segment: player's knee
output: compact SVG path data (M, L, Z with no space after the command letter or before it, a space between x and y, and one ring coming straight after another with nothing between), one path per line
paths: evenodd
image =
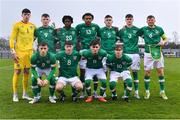
M106 80L101 80L101 86L104 88L106 88Z
M85 80L85 86L88 87L90 86L91 82L91 80Z
M29 74L29 68L24 68L24 74Z
M111 90L112 90L116 87L116 83L117 82L113 81L112 82L111 81L109 85L110 89Z
M64 85L61 83L57 83L55 88L57 92L58 91L61 91L63 89Z
M15 74L19 75L21 72L21 70L19 69L15 69L14 72Z
M83 88L83 84L80 82L79 82L75 84L75 88L78 90L82 90Z
M126 90L127 88L130 92L132 89L132 79L126 79L125 82L127 86Z
M164 76L164 72L163 68L158 68L157 70L158 76Z
M145 76L150 76L151 71L150 70L146 70L145 72Z

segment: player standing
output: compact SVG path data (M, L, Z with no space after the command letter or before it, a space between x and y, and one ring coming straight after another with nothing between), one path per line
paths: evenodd
M85 23L79 24L76 26L77 34L79 38L80 45L81 51L85 50L90 48L90 45L91 41L95 40L99 31L100 28L99 27L97 24L93 23L92 22L94 18L94 16L90 13L85 13L82 17L82 18ZM81 60L80 63L80 79L84 85L85 76L86 60ZM97 91L96 93L98 86L98 81L97 77L94 77L94 95L97 96ZM84 96L82 93L81 97L84 98Z
M22 21L16 23L13 27L9 42L12 55L12 56L14 60L14 66L13 85L13 100L14 102L18 102L19 100L17 92L18 81L20 76L21 70L23 70L23 93L22 98L25 99L30 100L33 98L30 98L27 94L28 81L30 64L30 60L33 50L34 33L35 29L35 25L29 22L31 14L31 11L28 9L26 8L22 10Z
M160 90L160 95L164 100L168 99L168 98L165 93L165 89L164 84L165 80L164 75L164 60L161 49L165 44L167 42L167 38L165 34L163 29L160 27L155 25L155 23L156 21L154 16L153 15L149 15L147 18L147 22L148 26L143 27L138 31L138 35L142 36L144 38L145 44L145 48L144 63L145 77L144 75L145 88L146 90L145 99L149 99L150 97L150 89L149 91L150 77L151 71L154 67L157 69L157 73L159 78Z
M125 20L126 24L121 30L120 28L119 35L121 42L123 42L123 52L127 55L132 59L132 63L131 67L132 73L134 84L135 92L134 97L137 97L135 98L140 99L138 88L139 85L138 72L140 69L140 62L139 49L138 45L139 35L138 37L137 33L139 29L138 27L137 29L137 27L133 25L133 20L134 22L133 16L132 14L128 14L125 16Z

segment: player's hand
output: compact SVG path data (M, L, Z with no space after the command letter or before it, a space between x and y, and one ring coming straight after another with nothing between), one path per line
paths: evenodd
M16 53L12 53L13 61L14 59L15 63L18 63L19 58Z
M43 86L46 86L48 84L48 80L46 78L43 82Z
M165 45L165 41L161 40L158 44L158 45L163 46Z
M42 81L39 77L37 80L37 84L42 87L43 87L44 81L43 83L43 79Z

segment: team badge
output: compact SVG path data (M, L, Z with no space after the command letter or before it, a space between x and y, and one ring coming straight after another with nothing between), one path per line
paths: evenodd
M95 30L95 27L92 27L92 30Z
M125 63L127 62L122 62L123 65L127 64Z
M49 64L50 62L50 60L48 60L45 62Z
M44 67L45 65L45 63L41 63L43 64L40 66Z
M77 56L73 56L73 60L76 60L77 58Z
M75 31L72 31L72 35L76 34L75 33Z

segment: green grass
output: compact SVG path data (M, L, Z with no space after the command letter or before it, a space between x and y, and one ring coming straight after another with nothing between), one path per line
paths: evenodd
M13 71L12 61L7 59L1 59L0 62L0 119L4 118L8 118L10 119L14 118L29 119L37 118L44 119L44 118L49 119L51 118L56 119L56 118L77 119L81 118L84 119L104 119L102 118L109 119L117 118L122 119L127 119L131 118L134 119L143 118L150 119L154 119L167 118L165 119L180 118L180 94L179 90L180 86L180 77L179 79L180 74L179 69L180 71L180 59L176 58L165 59L165 68L166 88L166 92L169 98L169 99L165 101L159 97L159 85L156 73L156 71L152 71L151 84L150 86L151 90L151 96L149 100L143 100L144 91L143 72L143 67L139 74L140 82L140 93L141 99L137 100L131 96L131 102L129 103L124 102L121 98L123 90L122 91L123 86L122 81L118 84L117 88L119 99L116 101L112 101L110 100L106 103L101 103L96 100L92 103L88 104L81 100L76 103L72 103L70 95L71 94L70 87L67 87L65 91L68 97L64 103L50 104L48 101L48 97L49 93L47 88L42 89L42 98L40 103L32 105L28 104L28 102L21 99L19 103L12 103L12 79ZM22 94L22 89L21 80L19 80L19 98ZM32 96L32 91L29 86L28 93ZM108 96L108 99L110 99L109 87L107 92Z

